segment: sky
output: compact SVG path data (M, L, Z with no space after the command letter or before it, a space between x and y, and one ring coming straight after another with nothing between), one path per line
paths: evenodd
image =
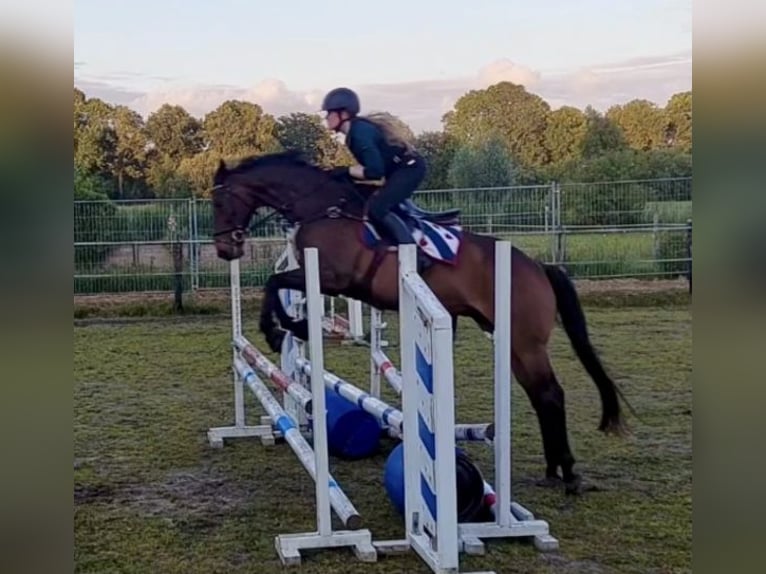
M164 103L181 104L192 114L200 117L231 97L254 102L273 114L319 111L324 92L340 84L358 90L364 111L386 110L400 116L416 131L441 128L441 118L465 92L508 79L543 97L554 109L563 105L601 108L643 97L663 106L671 94L692 88L692 0L524 0L387 0L383 2L335 0L132 0L128 1L76 0L74 7L74 84L89 96L129 106L145 116Z

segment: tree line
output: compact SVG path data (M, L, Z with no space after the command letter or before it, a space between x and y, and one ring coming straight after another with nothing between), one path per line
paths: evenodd
M662 108L646 100L637 99L612 107L602 114L589 105L583 110L568 105L553 111L544 99L511 82L501 82L485 89L468 91L442 119L442 129L413 135L415 145L427 159L430 168L422 189L485 187L576 181L584 182L690 176L692 160L692 91L674 94ZM315 114L295 113L274 118L255 103L229 99L202 118L195 118L181 106L165 104L145 118L127 106L109 104L97 98L88 98L84 92L74 87L74 145L75 195L76 199L180 197L204 196L210 187L212 176L219 159L235 161L240 157L300 148L317 164L327 167L354 163L345 147L334 138Z

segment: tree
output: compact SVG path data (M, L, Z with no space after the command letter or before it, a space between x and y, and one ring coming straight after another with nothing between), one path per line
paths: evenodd
M449 187L449 169L458 147L455 138L444 132L429 131L421 133L415 140L415 146L426 162L427 168L425 180L421 185L421 189L443 189Z
M509 186L515 184L516 169L504 142L498 137L489 137L482 141L460 147L455 154L448 173L448 183L455 188L490 187Z
M218 166L220 157L217 153L208 150L197 154L195 156L183 159L178 168L178 175L186 184L186 193L190 193L197 197L209 197L212 185L213 177Z
M332 137L330 132L323 126L319 116L303 113L294 113L287 116L281 116L276 123L276 137L283 148L303 151L311 161L329 168L338 154L338 144Z
M85 125L84 108L86 101L85 93L75 87L74 90L74 124L75 144L76 146L78 130L82 128Z
M574 161L568 162L561 175L561 181L580 182L596 182L683 177L691 177L691 155L679 153L675 151L666 149L645 151L630 149L622 149L603 153L599 156L580 161Z
M587 127L585 136L582 142L582 155L585 159L597 157L607 152L622 150L627 147L625 141L622 131L616 124L606 117L590 106L587 106L584 112L587 122Z
M501 82L483 90L472 90L458 100L453 111L444 116L445 130L459 141L461 145L480 142L492 136L497 136L505 143L513 158L525 167L530 167L544 165L548 160L545 145L545 134L550 107L542 98L526 91L524 87L510 82Z
M582 154L583 144L588 131L588 120L585 114L579 109L569 106L565 106L549 113L545 135L545 146L551 163L555 164L577 158Z
M151 162L146 171L146 179L147 183L156 196L165 198L184 197L188 197L191 195L190 184L179 172L179 164L168 155L164 155L158 153ZM191 159L197 156L191 156L183 159Z
M649 100L635 99L625 104L613 106L606 112L606 118L610 120L621 129L628 146L634 149L645 151L664 147L667 132L664 112Z
M78 94L76 89L74 107L74 167L86 174L109 175L117 145L117 136L113 126L112 116L113 108L98 98L85 99Z
M139 114L125 106L111 106L97 98L86 99L84 93L75 88L74 95L74 166L83 176L94 175L115 182L114 190L118 197L124 196L126 191L125 182L142 183L145 171L147 143L143 120Z
M259 105L248 102L236 100L228 100L204 117L203 124L206 142L209 150L227 158L234 158L278 151L281 147L276 137L276 123L273 117L264 113Z
M672 147L687 153L691 153L692 149L692 92L688 91L675 94L669 100L664 109L667 130L666 133L666 142Z
M333 138L328 154L327 165L330 166L350 166L357 163L347 146Z
M111 124L115 134L116 140L110 168L111 173L117 182L117 191L120 197L126 197L126 180L143 183L147 157L147 140L142 117L136 112L125 106L116 106L111 115Z
M202 123L192 116L182 106L165 104L148 116L146 124L146 131L148 139L154 144L156 150L161 154L172 158L176 163L201 151L203 147Z
M86 173L76 167L74 168L74 197L75 201L91 201L108 200L110 189L109 183L105 181L100 176Z

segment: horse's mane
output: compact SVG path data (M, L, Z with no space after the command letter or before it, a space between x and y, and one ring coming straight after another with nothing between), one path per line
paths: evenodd
M231 167L227 168L228 173L241 173L252 169L261 167L284 166L290 166L309 167L319 170L320 168L310 161L306 155L302 150L294 149L290 149L285 151L262 155L249 156L244 158Z
M351 180L347 182L337 180L332 178L325 169L313 163L301 149L290 149L285 151L261 155L255 155L242 158L236 164L229 166L220 161L218 169L214 177L214 185L221 185L227 176L234 175L245 175L253 169L272 167L290 167L305 168L318 178L316 184L322 187L322 195L331 201L333 197L343 196L347 197L351 205L357 204L364 205L364 200L356 190Z
M246 156L231 164L224 163L223 159L219 160L219 164L214 177L214 185L221 185L228 175L245 175L253 169L272 167L295 167L306 168L311 170L318 174L324 174L324 170L309 160L306 154L302 150L296 149L290 149L288 150L269 154Z

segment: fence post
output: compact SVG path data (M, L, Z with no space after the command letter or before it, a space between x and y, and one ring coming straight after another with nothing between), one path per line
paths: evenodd
M168 218L167 225L174 270L174 311L179 312L183 310L183 246L178 237L178 226L175 214L173 213L173 209L171 206L171 213Z
M561 223L561 192L560 185L556 182L551 183L551 206L552 232L552 256L554 264L562 263L562 251L563 231Z
M190 259L191 289L193 293L199 289L199 261L201 249L198 239L198 220L197 203L196 199L193 195L190 201L190 232L189 236L190 246Z
M551 263L556 263L556 183L554 180L551 185L548 195L548 212L550 215L550 228L546 227L546 233L550 233L551 251Z

